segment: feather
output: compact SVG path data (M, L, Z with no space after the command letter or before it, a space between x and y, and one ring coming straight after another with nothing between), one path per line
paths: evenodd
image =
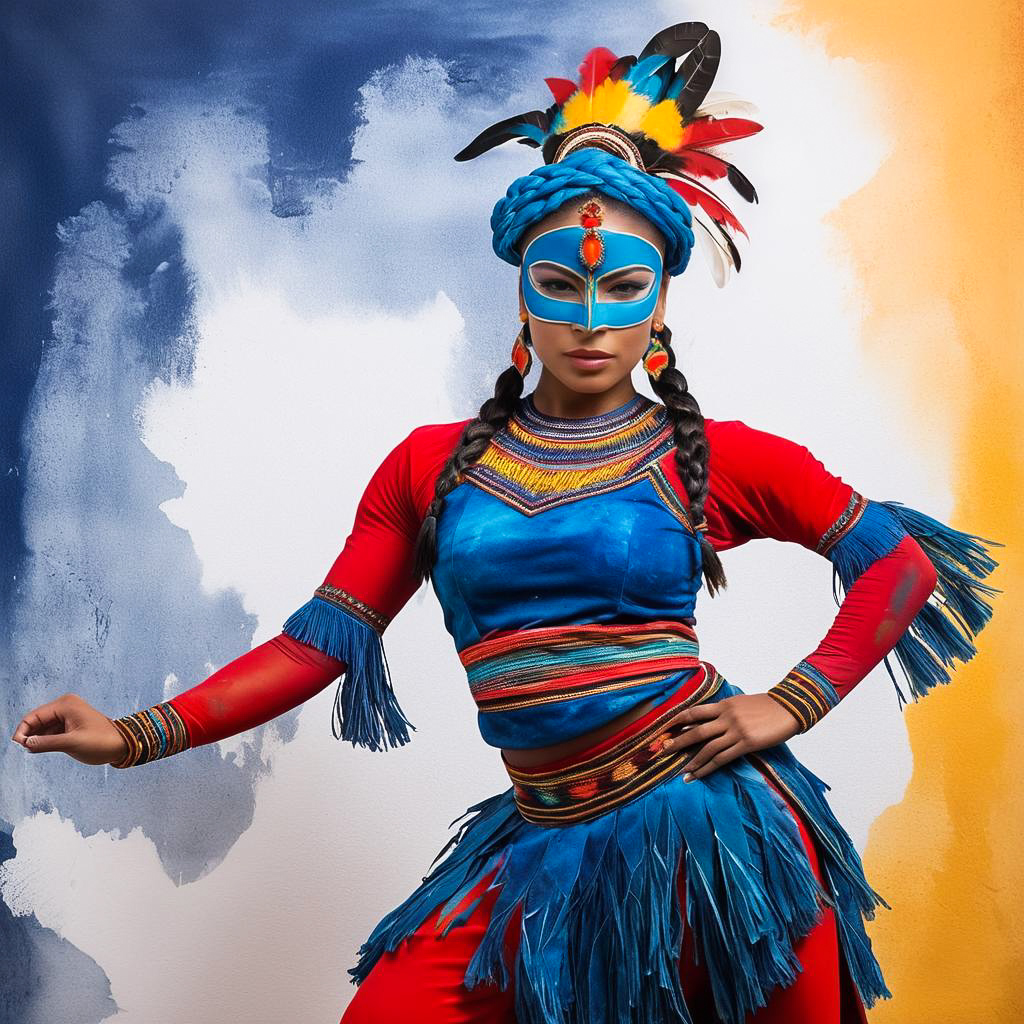
M585 56L579 68L580 80L580 88L588 95L592 94L595 88L607 77L611 67L615 65L618 59L611 51L604 47L594 47Z
M486 128L453 158L457 161L465 161L473 159L498 145L522 135L533 137L533 129L539 130L543 139L551 129L547 111L534 110L527 113L513 116Z
M624 77L628 72L637 62L637 57L630 55L618 58L616 62L609 70L607 78L613 81L618 81Z
M716 222L724 224L747 237L747 233L739 221L728 207L704 185L688 175L669 172L663 172L659 175L691 206L700 205Z
M674 59L688 52L707 34L708 28L706 24L699 22L684 22L669 27L657 33L645 46L640 55L640 60L652 54L664 54Z
M722 288L727 282L733 265L728 238L723 231L700 210L696 207L693 211L693 224L695 236L710 269L717 287Z
M740 118L707 118L688 122L684 128L684 141L676 153L686 147L701 147L715 145L748 137L762 130L763 126L756 122Z
M761 113L754 103L745 100L735 94L719 90L711 90L694 115L695 119L708 116L720 119L732 117L746 117L753 119Z
M659 99L663 90L663 82L657 73L667 64L671 64L671 59L663 55L654 55L638 61L622 79L628 82L633 91L646 97L654 103Z
M684 119L689 120L706 96L716 76L721 56L721 41L717 32L710 30L692 53L699 55L695 69L686 78L686 84L676 98L676 103ZM690 60L692 54L687 57L686 61Z
M718 180L725 176L740 195L749 202L757 203L757 194L751 182L735 166L719 156L705 150L685 149L676 157L682 163L682 169L689 173L713 180Z
M578 87L577 84L568 79L556 78L545 78L545 82L548 86L556 102L559 106L563 105L576 91Z
M642 121L640 127L645 134L656 142L663 150L672 151L679 145L683 136L683 126L675 103L670 100L664 100L649 109Z

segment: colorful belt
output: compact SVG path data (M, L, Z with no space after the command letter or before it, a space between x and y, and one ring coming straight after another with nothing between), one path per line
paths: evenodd
M621 731L589 748L561 760L529 768L513 767L501 756L513 784L514 798L521 815L531 823L554 826L575 824L591 820L635 799L679 772L695 751L689 748L677 749L663 755L660 750L666 741L679 733L680 727L670 724L672 718L684 708L704 702L720 689L724 678L711 664L704 662L702 672L685 682L666 700L626 726Z
M460 655L476 705L484 712L508 711L649 684L683 670L696 670L701 665L696 634L692 626L682 622L661 620L645 623L600 623L517 630L498 635L465 648Z

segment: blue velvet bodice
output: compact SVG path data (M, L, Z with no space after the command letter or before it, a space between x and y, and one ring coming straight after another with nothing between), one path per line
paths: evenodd
M508 427L496 434L487 452L447 496L437 531L438 555L432 583L443 610L445 624L460 652L496 632L556 625L608 622L692 621L701 580L699 543L659 469L658 460L673 449L672 426L664 407L640 395L608 413L579 420L542 415L528 395L521 399ZM479 715L481 733L488 744L512 749L548 746L592 730L649 698L668 693L692 673L676 671L653 683L519 710Z

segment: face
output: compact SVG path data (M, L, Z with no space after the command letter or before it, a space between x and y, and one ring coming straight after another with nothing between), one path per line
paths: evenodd
M569 202L533 227L521 240L520 309L528 315L533 347L545 370L573 391L604 392L629 375L649 344L652 319L663 320L669 278L662 271L663 238L650 222L626 206L596 194L597 209L587 205L588 196Z

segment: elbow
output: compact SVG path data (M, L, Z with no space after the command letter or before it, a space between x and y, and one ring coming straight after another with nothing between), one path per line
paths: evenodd
M903 563L903 570L893 596L893 610L904 614L909 613L910 619L925 605L937 586L938 576L936 568L918 541L908 534L900 542L894 552Z

